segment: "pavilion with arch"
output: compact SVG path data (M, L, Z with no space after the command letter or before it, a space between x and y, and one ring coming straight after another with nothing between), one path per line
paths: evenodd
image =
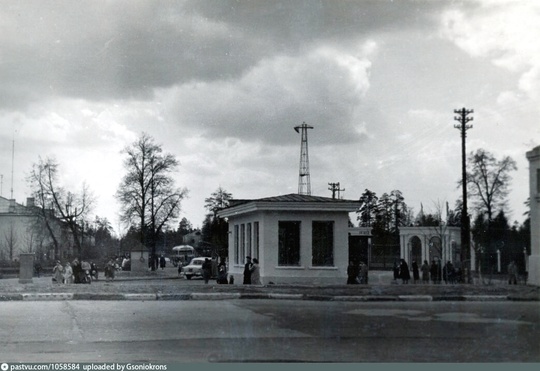
M410 265L414 260L420 265L425 261L439 260L444 264L449 261L455 265L460 263L461 259L461 232L460 227L442 226L435 227L417 226L412 227L400 227L400 257L406 261ZM471 253L471 258L475 255ZM472 267L474 267L474 262L472 262Z

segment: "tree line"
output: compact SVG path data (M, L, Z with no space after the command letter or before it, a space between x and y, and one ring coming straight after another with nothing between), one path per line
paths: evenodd
M152 254L169 253L172 246L182 244L186 235L196 232L200 233L200 241L196 247L204 255L226 256L228 250L227 223L216 215L219 210L229 205L233 195L220 187L207 198L204 206L207 212L200 231L196 231L189 220L185 218L178 220L182 202L188 194L188 189L176 186L173 175L180 164L172 154L164 152L162 147L149 134L144 133L121 152L124 157L124 172L115 195L120 204L120 221L128 227L123 235L115 236L109 220L96 216L94 220L88 220L95 203L95 197L84 182L78 191L65 189L61 184L60 165L52 158L38 159L27 176L27 181L35 201L33 207L37 220L34 230L43 236L48 236L49 245L42 248L54 250L55 259L69 245L71 254L78 257L98 259L121 253L135 247L145 246ZM511 172L517 169L515 161L508 156L498 160L494 155L483 149L470 153L467 159L467 185L473 213L471 231L476 252L484 269L492 269L494 253L502 249L509 258L517 257L523 249L530 250L530 218L522 224L516 223L510 225L506 217L508 195L511 184ZM400 190L393 190L378 196L374 191L367 189L360 195L356 221L359 226L372 228L374 254L399 256L399 228L405 226L461 226L462 199L456 200L453 210L446 204L446 215L443 216L443 207L435 204L435 212L424 212L423 207L416 216Z
M468 154L466 175L468 196L472 204L470 219L474 221L471 226L473 245L477 264L475 268L485 272L494 272L498 263L498 253L502 256L503 267L514 259L523 271L525 268L524 251L530 254L530 219L528 215L522 224L514 222L511 226L506 216L508 209L508 195L511 188L511 172L517 170L516 162L508 156L498 159L483 148ZM447 201L445 214L442 205L436 203L434 212L424 212L423 205L417 215L413 216L413 209L406 204L403 194L398 190L394 190L389 193L383 193L379 198L374 191L366 189L359 198L360 206L357 212L357 219L359 227L371 227L373 237L373 255L399 258L399 228L403 226L420 226L431 227L442 236L444 228L451 226L461 227L461 219L463 200L458 198L452 210ZM462 181L458 181L458 187L462 187Z

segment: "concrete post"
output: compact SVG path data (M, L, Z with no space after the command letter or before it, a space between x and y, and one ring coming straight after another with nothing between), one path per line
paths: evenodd
M497 251L497 272L500 273L501 273L501 252L499 248Z
M25 284L33 282L34 262L34 253L21 253L19 256L20 263L19 274L19 283Z
M149 268L148 263L149 265L149 254L147 250L140 250L138 251L132 251L131 254L131 272L143 272L148 270Z

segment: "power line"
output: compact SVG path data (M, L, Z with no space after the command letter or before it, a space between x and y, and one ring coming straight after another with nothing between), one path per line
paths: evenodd
M337 194L337 198L340 199L341 199L341 195L340 193L341 191L345 191L345 189L340 189L340 184L339 182L337 183L328 183L329 187L328 190L332 191L332 199L335 199L336 197L336 192Z

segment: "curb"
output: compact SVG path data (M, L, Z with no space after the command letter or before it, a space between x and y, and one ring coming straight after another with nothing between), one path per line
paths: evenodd
M479 301L483 302L488 301L507 301L509 296L505 295L475 295L477 296L471 295L463 295L465 301Z
M482 302L510 301L531 302L536 302L540 301L538 297L506 295L449 295L445 296L417 295L365 295L361 296L335 295L294 294L284 293L175 293L171 294L153 293L129 293L125 294L113 293L0 293L0 302L11 301L56 301L79 300L114 301L174 301L197 300L225 300L250 299L297 300L352 302L430 302L453 301Z
M22 296L22 300L25 301L49 301L54 300L52 301L65 300L73 300L74 294L72 293L23 293Z
M189 297L193 300L223 300L236 299L240 299L242 295L239 293L191 293Z
M22 295L23 294L11 293L2 293L4 294L0 294L0 301L21 301L23 300Z
M191 294L187 293L169 294L165 294L159 293L155 296L157 300L169 301L173 301L190 300L191 298Z
M73 299L76 300L92 300L101 301L101 300L105 301L109 300L111 301L120 300L124 300L124 294L106 293L75 293Z
M303 298L303 294L287 294L273 293L269 293L268 296L269 299L286 300L302 300Z
M399 295L398 298L401 301L420 301L424 302L429 301L429 302L433 301L433 297L429 295Z

